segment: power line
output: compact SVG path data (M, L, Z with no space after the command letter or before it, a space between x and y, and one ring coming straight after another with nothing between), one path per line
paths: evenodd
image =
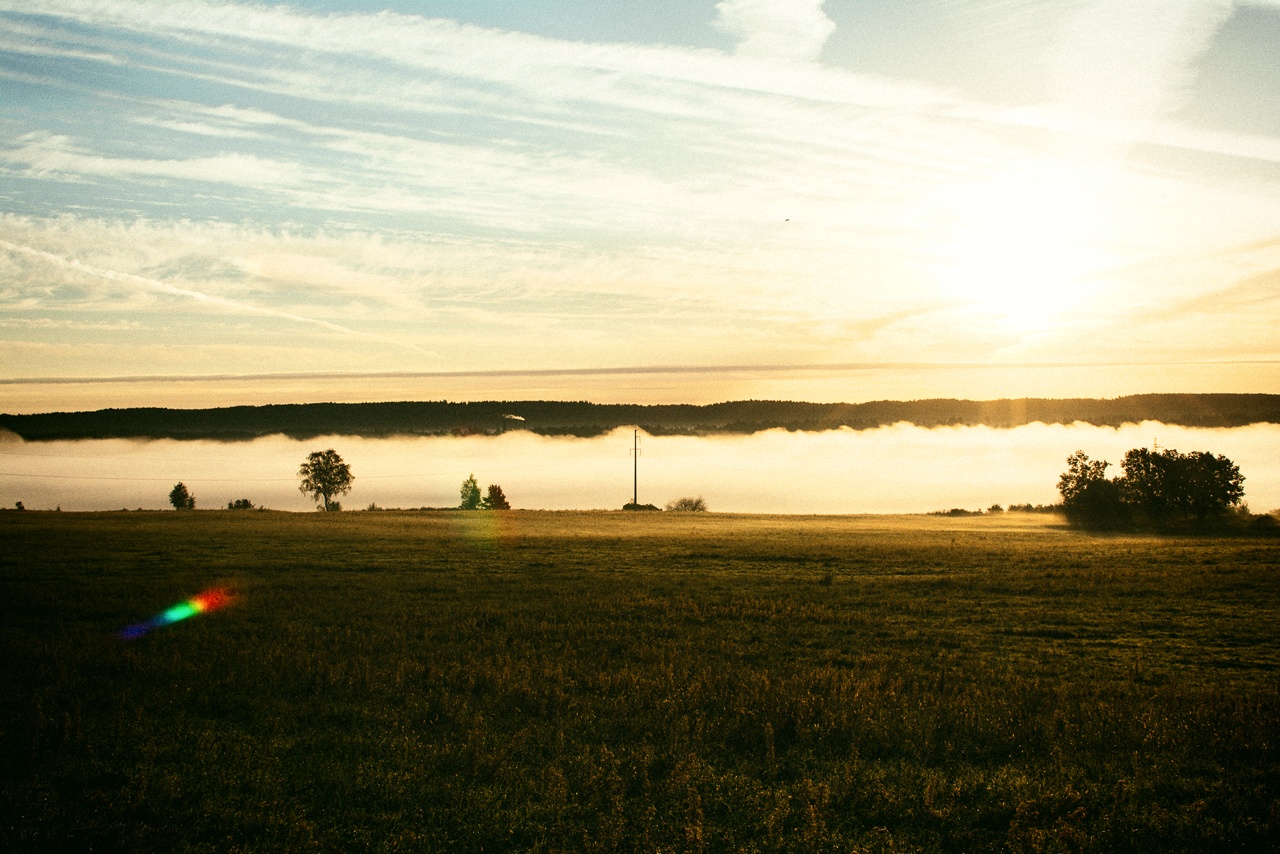
M0 472L0 477L123 481L146 482L165 482L173 479L174 475L159 477L123 477L92 475L66 475L31 473ZM183 481L206 483L293 483L297 481L297 477L261 478L213 478L188 475L182 476ZM367 480L421 478L455 476L466 472L468 468L459 468L454 470L380 475L358 475L359 480ZM503 466L502 471L529 471L561 468L561 464L537 464L514 467ZM125 462L136 462L136 460L121 460Z
M22 478L123 481L144 482L167 482L173 479L172 476L162 477L120 477L81 475L62 475L0 472L0 476ZM184 480L205 483L254 483L291 482L297 479L271 478L267 479L253 478L236 478L232 479L214 478L188 477Z

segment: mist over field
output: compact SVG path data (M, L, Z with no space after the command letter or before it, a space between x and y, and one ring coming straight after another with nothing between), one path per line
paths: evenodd
M1280 424L1223 429L1183 428L1148 422L1118 428L1033 424L1010 429L979 427L922 428L905 424L865 431L789 432L782 429L730 437L640 437L638 500L660 506L681 496L703 496L712 511L752 513L919 513L958 507L973 510L997 504L1050 504L1060 499L1055 486L1069 454L1081 448L1093 458L1111 460L1113 476L1125 449L1158 445L1186 452L1205 450L1231 458L1245 475L1246 499L1255 513L1280 507ZM27 443L9 433L0 443L0 506L67 510L168 509L168 491L180 480L195 494L198 509L218 509L239 498L275 510L308 511L314 505L298 491L296 471L309 452L333 447L351 466L356 479L352 491L340 499L345 509L457 506L461 481L473 473L482 487L496 482L517 509L617 509L633 498L632 430L620 429L596 438L551 438L516 431L499 436L390 438L324 437L302 442L277 435L246 442L105 440Z

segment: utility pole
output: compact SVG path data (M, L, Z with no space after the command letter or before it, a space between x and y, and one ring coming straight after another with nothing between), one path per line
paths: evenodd
M638 506L638 459L640 455L640 450L638 438L638 428L634 432L632 453L633 459L633 505Z

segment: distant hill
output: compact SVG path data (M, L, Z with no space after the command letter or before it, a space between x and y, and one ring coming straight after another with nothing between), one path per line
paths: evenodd
M1255 423L1280 423L1280 394L1147 394L1108 399L1045 399L876 401L857 404L746 400L708 405L624 405L550 401L322 403L195 409L138 408L18 415L0 414L0 427L31 441L118 438L245 440L277 433L304 440L323 435L383 436L406 435L493 435L518 429L544 435L596 436L622 426L637 426L652 435L748 434L770 429L821 431L845 427L863 430L904 422L927 428L959 425L1010 428L1030 423L1069 424L1077 421L1104 427L1149 421L1192 427L1237 427Z

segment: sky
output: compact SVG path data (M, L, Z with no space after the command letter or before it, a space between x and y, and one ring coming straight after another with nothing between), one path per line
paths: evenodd
M1280 392L1280 0L438 0L320 0L283 5L195 0L0 0L0 411L348 400L535 398L654 403L763 398L822 400L1108 396L1149 392Z

